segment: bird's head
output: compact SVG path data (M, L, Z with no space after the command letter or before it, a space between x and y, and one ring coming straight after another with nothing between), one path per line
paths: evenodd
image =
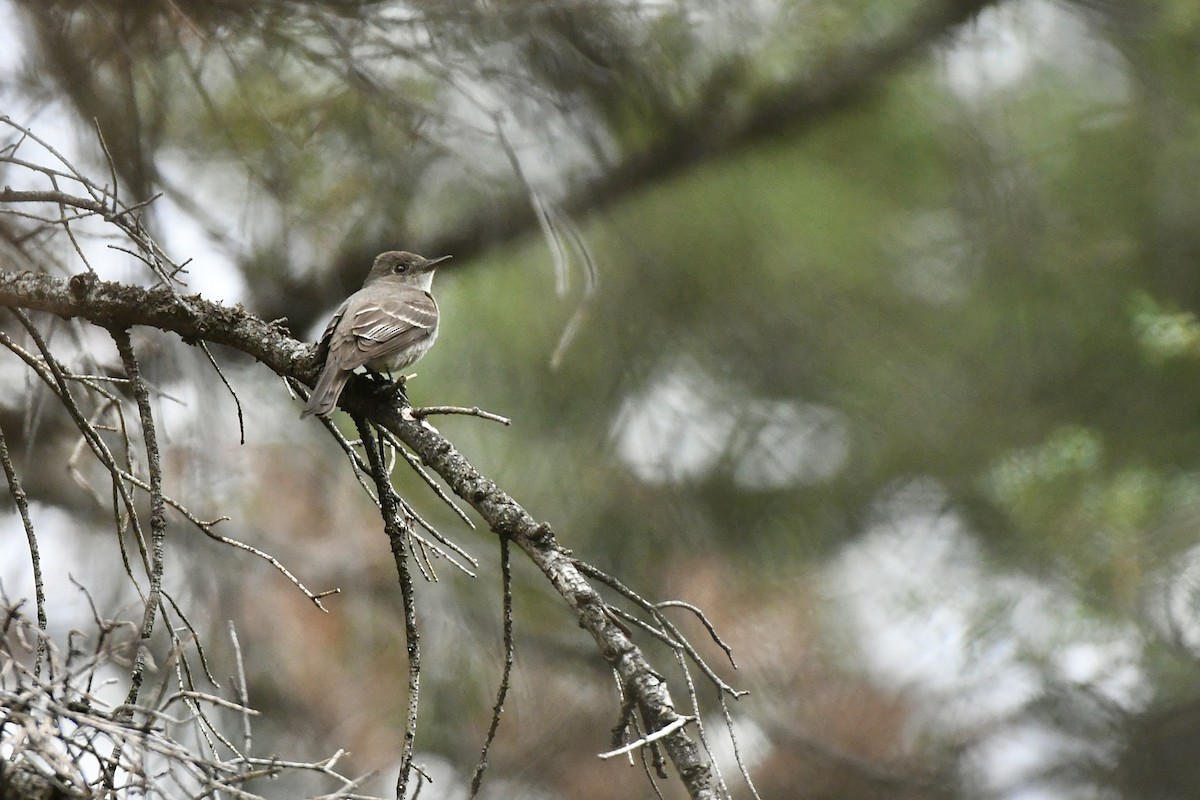
M405 251L387 251L377 256L365 283L369 284L379 280L387 280L427 289L431 283L433 271L437 265L449 259L449 255L431 259Z

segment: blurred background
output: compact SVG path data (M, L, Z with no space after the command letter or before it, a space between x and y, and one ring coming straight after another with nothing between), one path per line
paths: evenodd
M736 655L732 670L692 617L677 618L724 679L751 694L730 706L740 752L762 798L1193 798L1200 780L1200 442L1200 223L1200 7L1191 0L885 0L397 2L393 0L0 0L0 112L37 133L100 184L117 180L128 203L153 198L146 224L188 271L189 290L245 307L311 341L382 249L455 256L436 284L444 321L439 341L408 388L414 404L476 405L514 419L509 429L471 418L440 418L436 426L578 555L654 600L680 599L703 607ZM240 635L256 722L255 752L316 759L344 747L353 771L381 771L368 790L389 791L403 729L406 677L399 589L379 519L332 441L267 370L230 351L214 351L246 411L246 443L239 443L236 405L201 353L157 331L135 330L167 440L167 491L204 519L229 514L222 531L275 554L314 590L341 587L324 616L269 566L172 520L166 581L202 633L219 680L231 673L230 620ZM486 798L653 797L642 769L600 760L621 705L605 665L540 575L523 561L515 569L517 664L484 793ZM419 756L434 780L421 797L462 797L484 737L501 668L499 570L494 536L465 528L402 466L395 475L401 493L481 562L475 579L442 565L438 581L417 586L425 652ZM0 358L0 417L34 505L55 639L92 618L78 580L107 616L141 617L112 538L112 510L65 468L79 436L15 357ZM82 253L105 277L148 284L152 277L105 236L25 237L17 218L3 217L2 268L79 273ZM10 599L33 596L20 518L0 521L0 585ZM752 797L735 763L713 687L698 685L711 744L734 797ZM108 339L62 324L61 344L117 365ZM319 782L252 785L266 796L318 795ZM0 184L50 188L9 163ZM636 639L661 669L673 658L643 635ZM22 158L53 160L26 144Z

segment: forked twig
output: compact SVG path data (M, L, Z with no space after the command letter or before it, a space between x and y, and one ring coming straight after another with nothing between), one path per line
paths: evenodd
M427 548L436 555L445 559L470 578L476 577L476 573L457 559L451 551L466 561L474 568L478 568L478 561L461 547L444 535L423 517L403 498L397 497L405 512L423 529L436 539L439 544L431 542L416 531L411 531L414 543L423 549ZM361 440L352 442L344 437L336 425L327 419L321 419L327 430L334 438L351 464L356 480L377 507L381 507L381 501L366 480L374 481L370 467L356 451L355 447L362 444ZM387 438L388 445L408 457L402 444ZM426 556L424 566L421 562L417 563L424 575L427 566L431 567ZM436 580L436 576L431 573L424 576L428 579Z

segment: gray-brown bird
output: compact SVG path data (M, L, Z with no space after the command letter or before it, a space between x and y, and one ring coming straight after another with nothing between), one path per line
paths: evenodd
M434 268L451 256L428 259L410 252L388 251L377 256L362 288L350 296L337 310L328 325L319 344L318 355L324 358L324 366L313 391L301 414L301 418L314 414L326 418L332 413L345 386L354 370L362 366L378 372L403 370L417 361L430 349L438 333L439 309L431 291Z

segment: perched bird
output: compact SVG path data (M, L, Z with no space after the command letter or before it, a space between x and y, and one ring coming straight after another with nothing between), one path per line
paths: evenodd
M388 251L377 256L362 288L350 296L337 310L328 325L319 344L318 355L324 358L324 365L313 391L301 414L301 418L314 414L326 418L332 413L352 372L363 365L377 372L402 370L419 360L432 347L438 331L439 309L430 291L435 267L451 256L428 259L410 252Z

